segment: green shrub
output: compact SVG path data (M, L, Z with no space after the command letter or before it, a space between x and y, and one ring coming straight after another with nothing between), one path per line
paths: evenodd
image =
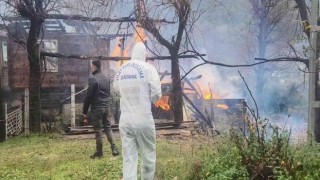
M241 161L241 157L239 153L238 149L230 144L222 143L216 143L218 144L213 145L217 147L217 152L216 150L208 149L202 158L202 165L200 173L196 174L198 176L193 176L193 177L189 179L215 179L219 180L224 179L247 179L248 175L245 168L242 166Z
M293 164L295 171L293 178L296 179L320 179L320 145L318 144L311 143L307 145L300 145L295 149L294 164Z
M223 138L223 142L218 143L211 145L211 149L207 149L202 156L200 163L196 162L193 169L200 169L197 171L192 172L190 179L259 179L266 179L293 180L308 179L312 180L316 179L320 179L320 145L312 143L306 144L293 145L289 143L290 132L282 130L269 124L267 120L262 120L260 121L247 122L247 131L233 129L229 137Z

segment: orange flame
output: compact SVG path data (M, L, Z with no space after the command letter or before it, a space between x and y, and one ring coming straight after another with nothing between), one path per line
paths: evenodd
M162 98L154 103L155 107L159 107L166 111L170 110L171 108L169 104L169 96L163 96Z
M135 43L142 42L146 41L148 39L143 28L141 26L137 25L134 31L133 39L127 44L130 44L126 46L123 50L123 52L122 53L121 46L121 41L122 37L116 37L116 44L112 53L111 54L112 57L119 57L123 56L124 57L128 57L129 55L129 50L133 47ZM120 66L124 63L128 61L129 60L122 60L124 61L120 61L116 62L116 68L120 68Z
M145 36L145 32L144 30L141 26L137 25L135 29L134 37L135 39L135 43L142 42L146 41L148 39L146 35Z
M111 55L112 56L116 57L120 57L122 56L121 51L121 40L122 38L120 37L116 37L116 45ZM123 52L123 56L126 57L128 56L128 53L127 49L124 49Z
M208 90L204 92L207 92L205 93L204 93L203 97L205 97L203 98L207 100L214 99L221 99L221 97L217 94L213 92L212 93ZM211 96L212 94L212 98Z
M117 37L116 40L116 44L114 49L111 55L113 57L119 57L123 56L124 57L128 57L128 53L127 49L124 49L122 53L121 50L122 52L121 47L121 37ZM116 67L119 68L120 68L121 64L122 64L127 61L119 61L117 62L116 63Z
M224 104L219 104L215 107L226 110L229 109L229 106L228 106Z

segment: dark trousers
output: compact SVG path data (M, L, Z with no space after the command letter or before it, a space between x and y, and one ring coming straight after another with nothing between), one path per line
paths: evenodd
M115 146L113 132L112 134L111 124L110 124L108 108L92 108L91 111L91 118L93 127L95 132L96 144L96 152L98 153L102 153L102 149L103 145L102 140L102 127L103 127L106 134L108 140L111 145L111 146Z

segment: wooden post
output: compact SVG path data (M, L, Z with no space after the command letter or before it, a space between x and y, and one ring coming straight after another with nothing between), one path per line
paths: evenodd
M106 52L108 57L109 55L110 57L110 40L107 41L107 45L106 49L107 47L107 52ZM109 75L112 75L110 74L109 73L110 73L110 69L111 65L110 66L110 61L108 61L107 64L108 64L107 69L104 70L108 72Z
M124 44L125 38L121 38L120 40L120 44L121 48L120 46L121 53L121 57L124 57ZM124 62L122 59L120 62L120 67Z
M310 53L309 70L309 102L308 123L308 133L312 136L310 137L314 138L315 125L316 115L315 111L316 111L315 107L313 107L313 105L316 99L315 100L316 87L315 89L316 83L316 77L317 73L315 73L316 71L316 64L317 54L316 50L317 44L317 32L315 31L311 31L310 41L311 49ZM314 0L313 2L312 0L311 11L311 21L310 23L312 27L316 27L317 25L318 14L319 8L319 0Z
M210 92L210 122L212 123L213 129L211 130L215 130L216 129L214 121L214 104L213 93L209 82L208 85Z
M7 140L8 128L8 115L7 102L5 102L4 105L5 119L5 140Z
M29 89L27 88L25 88L24 101L24 133L25 135L29 135L30 134L29 125Z
M75 86L73 83L71 86L71 126L74 127L75 125Z

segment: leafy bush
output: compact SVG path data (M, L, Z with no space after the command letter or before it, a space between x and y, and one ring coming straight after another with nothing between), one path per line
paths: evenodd
M275 179L275 174L277 169L277 172L284 171L289 174L293 174L292 164L293 162L293 157L292 152L290 148L289 142L290 132L285 131L281 129L270 124L268 120L260 120L254 116L254 121L252 121L245 119L244 127L239 130L231 130L231 140L239 152L241 159L241 163L246 169L249 175L250 179Z
M256 180L265 179L320 179L320 145L312 143L308 145L301 144L296 146L290 145L289 142L291 132L282 129L269 123L269 119L260 119L257 105L248 86L240 72L239 72L255 104L256 112L248 107L251 117L245 116L242 124L231 130L230 137L224 140L225 144L218 144L219 148L217 153L207 153L202 159L201 173L193 173L193 179L258 179Z
M219 180L224 179L248 179L248 175L246 169L242 166L241 161L241 157L238 149L230 144L222 143L218 143L214 145L217 147L217 151L213 151L212 149L208 149L202 158L202 162L201 169L199 173L193 172L193 176L189 179L215 179ZM194 166L198 166L195 163Z
M238 129L233 129L229 137L224 137L222 142L211 145L211 148L206 149L202 155L201 161L193 163L193 167L194 171L189 179L264 179L275 179L284 180L307 179L320 179L320 145L312 142L308 144L301 144L295 145L289 143L290 132L282 130L269 124L267 120L263 120L259 121L246 121L246 128Z
M306 145L300 145L296 147L295 146L295 151L293 168L295 171L292 177L294 179L320 179L320 145L318 144L314 144L312 141L310 144Z

